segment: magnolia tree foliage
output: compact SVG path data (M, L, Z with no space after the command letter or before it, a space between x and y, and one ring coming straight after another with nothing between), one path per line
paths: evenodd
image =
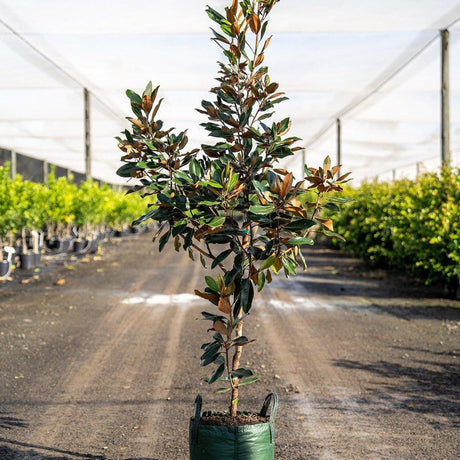
M242 325L252 307L254 294L272 280L272 274L295 275L298 267L307 267L300 247L313 244L311 231L335 237L332 220L322 217L322 210L335 211L340 198L327 198L333 192L339 191L348 174L337 178L339 166L332 167L329 157L319 169L304 167L304 176L296 180L291 172L276 166L279 160L293 155L302 148L295 144L301 139L287 135L291 126L290 118L271 122L274 106L286 99L278 84L271 81L264 63L264 54L271 39L267 34L267 17L277 0L234 0L222 15L208 6L207 13L217 26L212 39L222 49L224 60L219 63L218 85L210 90L212 99L202 101L200 111L208 120L201 124L208 133L209 143L193 149L187 149L187 133L169 128L156 117L162 100L157 101L158 88L148 84L142 95L127 91L135 117L128 117L133 129L124 131L124 138L118 138L124 164L117 170L120 176L140 179L140 184L130 189L145 196L156 195L157 202L135 224L151 218L160 224L155 236L158 240L160 252L171 239L177 251L186 250L192 259L198 256L204 267L208 263L220 274L205 277L206 286L194 293L212 303L212 310L202 313L204 319L211 322L212 340L202 345L201 366L214 364L215 368L207 379L208 383L222 381L228 384L217 392L231 391L230 413L236 415L239 387L257 380L252 371L239 366L242 347L254 341L242 334ZM305 200L306 191L312 192L313 200Z

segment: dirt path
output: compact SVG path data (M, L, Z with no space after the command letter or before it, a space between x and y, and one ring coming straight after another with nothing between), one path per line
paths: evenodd
M26 285L12 283L0 285L0 460L102 459L113 460L184 460L188 458L188 421L196 393L203 393L205 408L224 409L227 403L197 378L206 374L199 366L200 345L204 341L206 324L195 319L206 304L191 294L202 278L199 266L169 251L159 255L147 235L106 247L104 255L89 263L71 261L44 273L39 280ZM275 390L280 394L281 404L277 419L277 460L338 459L457 459L459 455L460 401L460 302L439 299L432 292L401 277L374 270L365 270L358 261L320 247L310 251L310 270L293 280L276 280L259 298L245 333L258 340L242 357L262 379L244 390L241 409L258 410L266 393ZM64 286L54 284L59 279L66 279Z

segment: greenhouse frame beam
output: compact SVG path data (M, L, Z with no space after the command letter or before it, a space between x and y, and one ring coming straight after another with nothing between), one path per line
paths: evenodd
M440 31L441 35L441 114L441 160L442 166L449 166L451 162L450 145L450 106L449 102L450 96L449 65L449 29L444 29Z
M85 168L86 178L88 179L92 177L91 166L91 136L90 113L90 93L88 89L84 87L84 116L85 138Z

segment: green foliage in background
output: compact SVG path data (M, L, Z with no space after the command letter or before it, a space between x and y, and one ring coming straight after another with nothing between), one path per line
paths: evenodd
M442 282L454 289L458 286L460 275L460 170L444 168L440 173L427 173L421 176L415 181L405 179L389 184L366 183L355 189L347 188L343 195L354 200L344 208L336 220L336 231L344 235L347 241L339 243L342 247L352 250L355 254L380 266L391 267L410 271L425 279L427 283Z
M137 195L124 196L123 192L115 192L107 184L100 185L96 182L91 180L83 182L78 186L70 180L63 177L56 179L52 173L45 184L39 184L24 180L18 175L12 179L9 167L0 167L0 238L19 233L23 230L35 230L46 229L56 231L59 227L66 228L74 226L80 229L86 227L94 228L105 225L115 228L130 224L145 208L145 202Z

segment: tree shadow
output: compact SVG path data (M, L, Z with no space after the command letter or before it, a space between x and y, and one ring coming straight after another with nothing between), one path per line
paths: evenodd
M3 460L18 460L22 459L27 460L31 459L36 460L73 460L77 459L90 460L106 460L105 456L81 453L68 450L60 449L39 445L2 438L0 438L0 442L3 443L19 447L34 449L26 451L12 448L5 445L0 445L0 458ZM36 451L36 449L52 452L49 454L43 454ZM53 454L64 454L64 456L57 456Z
M0 428L5 429L22 428L26 428L29 426L27 422L25 420L10 416L8 413L0 412Z
M460 429L460 420L458 416L460 412L460 370L457 363L446 363L430 360L415 360L409 365L386 361L379 361L368 363L343 359L334 361L334 365L342 368L367 372L383 379L379 384L379 389L370 389L369 395L356 402L365 410L366 406L370 409L380 406L385 407L388 412L394 412L404 410L409 412L437 416L435 421L429 422L438 427L445 425Z
M0 442L11 444L22 447L28 448L28 450L21 450L4 445L0 445L0 459L3 460L80 460L111 460L111 458L103 455L94 455L58 449L37 445L4 439L0 438ZM161 460L157 458L145 457L131 457L124 460ZM51 453L40 453L39 450L51 451Z
M423 279L418 278L410 272L373 266L351 254L332 248L326 243L317 240L315 246L303 249L309 268L306 279L313 283L313 290L330 295L357 295L382 298L405 297L437 300L442 299L447 300L445 286L441 284L426 285ZM296 279L303 278L300 272Z

